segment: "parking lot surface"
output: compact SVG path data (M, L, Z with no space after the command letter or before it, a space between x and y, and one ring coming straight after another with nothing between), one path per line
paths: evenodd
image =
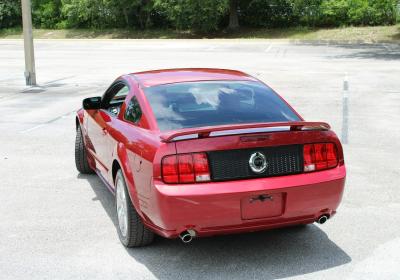
M38 87L24 87L24 74L23 42L19 40L0 40L0 47L0 279L277 279L400 279L400 224L398 218L400 209L400 46L387 44L361 45L325 44L259 40L103 40L36 40L36 50ZM179 241L160 238L150 247L135 249L125 249L118 240L112 195L95 175L79 175L74 166L75 113L84 97L101 95L109 84L120 74L143 70L175 67L209 67L238 69L254 75L274 88L307 120L329 122L341 138L343 125L342 102L344 80L349 83L348 142L344 147L348 174L345 194L337 215L323 225L311 225L304 228L289 228L253 233L197 239L188 245Z

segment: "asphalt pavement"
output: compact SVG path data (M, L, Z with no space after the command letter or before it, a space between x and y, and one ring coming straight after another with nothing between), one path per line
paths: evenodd
M24 82L23 42L19 40L0 40L0 279L318 279L400 279L400 201L400 46L391 44L350 44L316 43L258 40L36 40L36 50L38 87L25 87ZM150 247L126 250L118 240L112 195L95 175L79 175L74 166L75 113L84 97L101 95L110 83L121 74L143 70L177 67L209 67L238 69L258 77L276 90L307 120L329 122L341 138L344 117L348 119L348 143L344 145L348 177L343 201L336 216L323 225L313 225L303 228L289 228L253 233L197 239L190 244L160 238ZM348 94L348 112L343 116L343 93ZM348 91L344 90L344 81L348 82Z

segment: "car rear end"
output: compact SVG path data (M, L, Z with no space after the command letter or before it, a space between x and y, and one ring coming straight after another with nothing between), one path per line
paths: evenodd
M160 132L161 145L154 160L154 174L152 182L150 202L147 211L148 225L163 236L173 238L186 233L192 236L204 236L261 230L292 225L312 223L319 220L323 222L335 214L343 194L346 173L344 163L342 147L337 137L327 124L305 122L283 101L274 101L279 106L269 110L280 110L280 115L275 115L271 122L249 122L245 117L232 120L231 124L214 124L207 126L181 127L177 129L168 128ZM214 114L203 104L209 101L196 101L197 106L196 113L192 113L193 105L176 112L179 116L174 116L175 123L185 124L182 118L190 118L197 114ZM258 110L257 102L251 101L246 97L238 96L245 105L234 105L253 112L252 118L264 115L253 113ZM167 104L164 108L173 108L176 104ZM157 106L150 100L153 110ZM223 103L219 97L219 107Z

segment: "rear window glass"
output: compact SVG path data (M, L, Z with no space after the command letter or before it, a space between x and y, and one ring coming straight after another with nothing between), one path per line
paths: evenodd
M263 84L258 82L236 81L213 81L211 82L197 82L179 83L156 86L145 89L145 93L157 121L160 130L165 131L184 128L233 124L266 122L297 121L300 119L273 90Z

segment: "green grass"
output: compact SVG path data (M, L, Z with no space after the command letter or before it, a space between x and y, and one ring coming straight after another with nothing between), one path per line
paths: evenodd
M234 32L222 31L210 34L204 35L189 31L180 31L168 29L133 30L121 29L108 29L102 30L80 29L63 29L59 30L39 29L34 29L34 37L38 39L200 39L204 38L217 39L278 39L301 40L324 40L347 41L380 42L400 42L400 24L391 26L359 27L327 28L314 28L304 27L282 28L269 29L263 28L242 28ZM22 32L21 28L14 28L10 29L0 29L0 38L7 39L11 39L22 38Z
M190 31L180 31L165 29L134 30L122 29L105 29L101 30L91 29L33 29L34 38L41 39L175 39L196 38L200 38L202 37ZM22 38L22 28L11 28L9 29L0 29L0 38L5 39L15 39Z

